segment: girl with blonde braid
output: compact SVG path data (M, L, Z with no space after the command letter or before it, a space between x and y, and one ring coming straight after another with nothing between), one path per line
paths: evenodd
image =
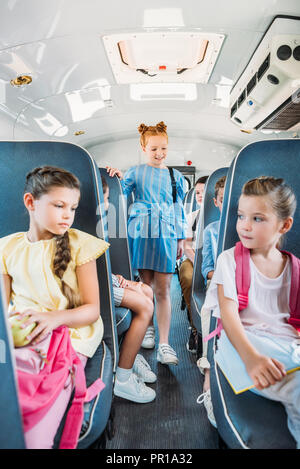
M54 332L59 328L68 327L72 346L84 367L88 357L92 357L102 339L103 333L103 325L100 315L99 292L96 265L96 259L105 252L109 245L104 241L81 231L71 228L80 197L80 182L74 175L63 169L50 166L44 166L33 170L27 175L24 196L24 204L30 216L29 231L15 233L0 239L0 271L3 277L10 317L22 321L21 329L33 329L27 333L25 346L15 349L17 370L27 371L28 380L41 373L45 363L34 360L33 351L42 352L46 357ZM25 432L26 448L51 448L59 425L67 407L72 391L72 379L67 378L64 387L47 413L31 428Z
M167 127L163 121L154 126L148 126L141 124L138 128L140 135L140 142L142 150L146 157L146 163L132 167L124 175L116 168L106 167L110 176L117 175L122 181L123 190L126 197L133 191L135 199L130 211L128 223L128 235L133 268L139 271L142 281L153 288L156 299L156 311L159 334L159 344L157 354L157 359L160 363L177 365L178 359L175 351L169 344L169 333L171 321L171 310L170 289L171 279L175 269L176 259L181 258L183 254L183 241L185 237L186 222L183 207L183 201L185 193L185 181L180 172L174 169L172 174L165 163L168 151L168 142ZM146 333L142 346L146 348L153 348L155 344L154 328L152 323Z

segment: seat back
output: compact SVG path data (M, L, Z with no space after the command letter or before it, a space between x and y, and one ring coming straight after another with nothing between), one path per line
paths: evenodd
M117 176L111 177L108 174L105 168L100 168L101 176L105 178L109 188L109 193L108 226L108 237L110 245L110 251L111 269L114 274L120 274L127 279L132 280L133 278L127 232L127 207L128 202L124 196L119 178ZM115 307L117 331L119 337L129 328L132 317L131 311L127 308L119 307Z
M183 205L184 205L184 210L186 215L187 215L193 211L197 210L197 203L196 201L194 188L191 188L186 192Z
M206 286L201 272L202 260L202 251L203 231L207 225L219 219L220 215L219 209L215 206L213 201L215 184L221 177L227 174L228 168L219 168L210 175L206 183L204 192L199 221L197 227L196 250L195 255L191 296L191 312L194 325L199 333L201 332L200 312L205 298Z
M128 221L130 210L131 210L131 206L134 202L134 193L132 192L126 197L127 201L127 211L126 216L127 214L127 219Z
M127 233L127 201L123 194L122 187L118 176L110 177L105 168L99 168L101 176L105 178L109 188L109 207L107 216L108 230L108 238L110 245L110 254L111 268L113 273L122 275L127 279L132 280L132 275L130 255Z
M1 420L0 443L0 449L24 449L25 445L20 411L18 403L17 392L17 382L14 367L14 360L12 352L11 336L8 323L6 316L6 308L3 301L3 286L1 281L0 298L0 377L0 410Z
M233 160L231 171L232 172L231 181L226 196L229 200L223 214L224 226L223 225L224 233L219 240L218 250L222 251L231 247L238 241L235 225L237 218L237 212L238 202L244 183L253 178L264 175L282 178L292 187L296 194L298 202L300 204L300 186L297 171L299 171L300 163L299 150L300 144L298 140L292 139L286 139L284 140L266 140L250 144L241 150L237 157ZM300 217L299 210L296 210L292 229L288 232L284 239L283 249L288 249L299 258L300 254L299 231L300 227Z
M232 448L248 447L253 448L295 448L295 443L287 428L287 419L282 405L276 402L267 400L248 391L236 397L228 383L214 362L212 347L209 347L208 355L211 366L211 388L214 411L219 431L226 444ZM229 171L225 190L218 248L219 253L234 246L238 239L236 228L238 202L241 192L242 186L250 179L261 176L283 177L295 192L298 201L300 201L300 185L298 176L300 171L300 141L293 139L283 140L266 140L250 144L243 148L233 161ZM289 250L299 257L300 253L299 233L300 229L300 214L298 209L294 217L294 223L292 228L285 238L283 248ZM213 322L211 329L215 327L215 320Z

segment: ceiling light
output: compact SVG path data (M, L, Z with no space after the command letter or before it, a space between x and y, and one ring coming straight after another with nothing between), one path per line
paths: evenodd
M18 86L27 85L31 83L32 81L32 77L28 75L21 75L16 78L11 80L10 83L13 86Z
M223 34L193 31L187 32L178 32L170 31L156 32L113 34L109 36L104 36L103 40L110 63L117 83L153 83L157 82L170 83L182 82L191 83L207 83L211 74L225 37Z
M130 84L130 98L137 101L150 100L181 100L192 101L197 99L197 88L196 84L192 83L154 83L150 84Z

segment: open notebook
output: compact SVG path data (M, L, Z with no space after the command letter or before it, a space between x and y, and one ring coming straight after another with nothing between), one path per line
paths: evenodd
M255 388L253 382L247 372L244 364L238 353L229 340L226 334L222 330L222 354L219 347L215 355L215 360L233 390L235 394L239 394L252 388ZM283 358L280 353L279 349L276 348L276 341L274 340L272 353L265 353L265 355L275 358L284 364L287 374L300 369L300 362L296 363L290 359L288 363Z

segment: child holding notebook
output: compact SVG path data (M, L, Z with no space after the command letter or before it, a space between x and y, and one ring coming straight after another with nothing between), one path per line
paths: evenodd
M221 316L223 328L218 344L216 362L228 353L228 339L237 353L234 368L238 370L237 374L246 372L254 386L251 390L270 399L282 402L287 412L289 428L300 448L300 375L298 371L289 374L285 372L290 368L298 368L300 362L298 355L299 334L297 328L297 322L291 321L290 310L290 296L292 269L291 256L279 250L280 238L291 229L296 206L296 196L283 180L270 177L259 177L244 184L238 207L237 232L243 247L249 253L250 283L248 294L248 302L240 312L235 275L236 271L235 248L224 251L218 258L216 269L206 297L204 307L211 309L215 316ZM230 370L223 369L224 374L230 373Z

